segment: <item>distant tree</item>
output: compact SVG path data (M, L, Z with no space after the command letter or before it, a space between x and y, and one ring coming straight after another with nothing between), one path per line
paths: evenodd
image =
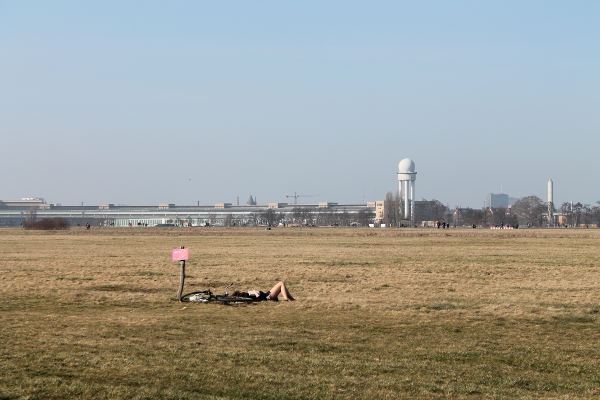
M470 208L466 208L468 209L462 211L460 214L460 220L463 224L468 225L473 225L473 215L475 210Z
M578 227L581 223L584 206L582 203L578 202L573 204L572 204L571 208L572 226Z
M494 212L493 214L493 209L491 207L484 210L483 209L482 222L481 226L482 225L487 227L488 226L493 226L494 222L493 223Z
M261 217L261 211L252 211L248 216L248 223L253 226L257 225L258 224Z
M572 226L573 224L573 215L571 205L572 204L568 202L564 202L561 206L559 210L563 216L566 220L566 224Z
M415 218L415 221L431 221L432 219L431 210L430 206L428 202L425 198L422 198L420 203L418 207L417 206L415 210L413 210ZM401 221L405 220L405 218L401 217L403 218L400 218ZM402 210L403 208L404 210L404 204L403 206Z
M402 219L403 202L402 199L401 195L399 191L396 191L394 197L395 215L396 223L399 224Z
M315 214L315 221L316 225L321 226L327 226L332 225L336 222L336 218L332 209L328 208L320 208Z
M590 221L595 221L595 206L593 207L590 205L584 205L580 202L574 203L564 202L560 208L560 211L567 220L567 224L575 227L579 226L582 222L586 224L592 222Z
M396 208L395 203L392 192L388 192L384 201L384 213L382 222L388 227L391 223L394 227L396 223Z
M305 221L307 225L311 225L316 221L314 221L316 214L316 209L314 208L305 208L303 212L304 220Z
M313 208L305 207L294 207L292 210L292 217L295 223L308 224L313 224L318 213Z
M282 212L278 213L280 214L277 214L276 220L281 223L286 223L286 214Z
M581 222L582 213L584 208L584 205L580 203L574 203L564 202L560 208L560 213L567 218L567 225L574 226L578 226Z
M55 219L54 217L55 225L55 229L64 230L69 229L70 224L68 220L60 217L56 217Z
M587 204L583 205L581 213L582 217L581 216L583 224L585 224L585 225L587 229L592 222L593 224L594 218L593 208L590 204Z
M552 212L553 215L555 211L556 212L555 203L550 201L546 203L547 207L547 211L553 211ZM550 212L548 212L547 218L547 222L549 226L554 226L554 221L553 217L551 220L551 217Z
M456 228L456 226L460 226L463 224L462 215L463 214L459 208L457 207L456 207L452 215L452 218L453 224Z
M512 213L512 210L510 210L507 215L506 224L511 226L514 227L518 227L518 223L519 224L517 216Z
M300 207L294 207L292 210L292 218L294 223L302 223L304 218L304 216L303 209Z
M261 216L261 217L263 224L268 224L272 226L275 225L277 218L277 213L272 208L268 208L268 209L262 211Z
M328 220L328 216L326 212L326 209L322 208L316 212L314 220L315 220L315 224L318 226L323 226L328 225L327 220Z
M345 207L341 213L340 213L338 217L339 225L344 226L348 226L350 223L350 215L348 211L347 211Z
M547 211L547 206L538 196L527 196L515 202L512 208L521 223L533 225L541 225L542 223L543 214Z
M231 213L229 213L225 216L223 224L225 227L229 227L233 225L233 217Z
M371 210L367 208L360 210L357 213L356 218L359 223L364 226L368 226L368 225L373 223L375 215L375 213Z
M24 227L27 227L32 228L34 225L36 221L37 211L37 206L31 206L26 212L26 218L25 222Z
M447 207L443 205L440 201L433 199L429 201L423 198L420 207L416 210L415 219L417 221L443 221L447 210Z
M506 223L507 217L506 212L506 208L500 206L493 210L493 222L491 222L495 225L507 225L507 221Z
M493 210L492 225L516 226L518 224L518 220L517 216L512 213L512 209L508 209L500 206Z
M471 221L472 221L471 225L474 224L477 226L484 225L485 223L485 212L482 210L473 210L472 218Z
M23 227L26 229L43 230L53 230L57 229L60 230L64 230L69 228L69 221L61 217L57 217L53 219L42 219L41 221L37 221L31 224L27 224Z
M430 201L430 205L432 212L432 214L436 220L444 220L444 217L448 208L445 206L439 201L434 199Z
M484 225L484 211L477 209L473 209L469 208L461 213L461 219L463 223L469 226L475 225L477 226Z
M593 220L597 227L600 228L600 206L593 206L592 209L592 214ZM600 205L600 201L599 201L596 203Z

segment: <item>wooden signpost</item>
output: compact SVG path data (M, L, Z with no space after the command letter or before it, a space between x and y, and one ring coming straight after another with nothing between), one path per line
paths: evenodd
M183 295L183 291L185 278L185 262L189 257L189 249L185 249L183 245L181 248L173 250L173 261L181 261L180 274L180 282L177 294L177 298L180 302Z

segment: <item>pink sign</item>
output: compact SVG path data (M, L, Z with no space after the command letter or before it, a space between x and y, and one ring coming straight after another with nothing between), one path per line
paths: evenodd
M189 256L189 249L185 248L187 249L174 249L173 252L173 261L176 261L187 260Z

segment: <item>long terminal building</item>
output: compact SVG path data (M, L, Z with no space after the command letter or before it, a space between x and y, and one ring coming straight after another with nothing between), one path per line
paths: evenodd
M279 214L283 214L284 220L290 223L297 219L299 210L313 213L326 212L335 214L348 213L352 217L360 211L366 211L375 215L376 202L369 202L365 204L343 204L324 202L313 204L270 203L266 205L233 205L229 203L218 203L211 206L179 206L168 203L151 206L129 206L109 204L70 206L65 206L46 203L43 198L25 198L20 200L0 200L0 226L21 226L33 212L36 220L62 218L68 220L72 226L89 224L93 226L115 226L119 227L132 226L182 225L203 226L207 224L219 226L228 221L238 226L257 224L257 217L270 209Z

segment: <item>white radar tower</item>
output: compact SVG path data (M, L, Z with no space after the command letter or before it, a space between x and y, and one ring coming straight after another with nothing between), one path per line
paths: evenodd
M416 179L415 164L410 158L406 158L399 162L398 171L399 191L400 195L404 202L404 208L403 219L411 220L413 223L415 220L414 212L415 208L415 183ZM409 199L409 186L410 188L410 201ZM409 208L409 201L411 206Z

